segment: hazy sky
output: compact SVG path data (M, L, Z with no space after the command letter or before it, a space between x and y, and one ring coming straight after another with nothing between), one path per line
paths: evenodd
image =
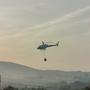
M0 60L3 61L8 61L17 63L29 66L34 68L41 69L50 69L69 70L77 70L90 71L90 0L0 0ZM47 62L44 62L43 59L44 56L42 51L39 51L36 49L41 42L42 41L50 41L55 42L60 41L60 46L58 47L49 48L46 52L46 56L48 60Z

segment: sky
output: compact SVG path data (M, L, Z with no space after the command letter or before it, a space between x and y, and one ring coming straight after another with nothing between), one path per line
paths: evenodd
M90 21L90 0L0 0L0 61L7 61L25 65L33 68L40 69L59 70L72 71L90 71ZM59 47L48 48L46 51L46 58L49 60L46 62L43 61L44 56L44 52L42 51L37 50L38 45L40 45L42 41L48 42L52 42L57 43L55 42L60 41L60 43Z

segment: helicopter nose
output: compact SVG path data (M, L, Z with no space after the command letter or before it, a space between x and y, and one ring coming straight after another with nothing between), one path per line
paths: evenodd
M37 49L40 49L40 47L37 47Z

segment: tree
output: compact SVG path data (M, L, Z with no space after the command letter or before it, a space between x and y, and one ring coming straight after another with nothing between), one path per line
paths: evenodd
M11 86L9 86L3 89L4 90L18 90L18 88L15 88Z

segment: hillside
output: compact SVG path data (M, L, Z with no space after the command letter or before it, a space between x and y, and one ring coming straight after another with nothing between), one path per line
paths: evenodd
M90 73L88 72L73 71L67 72L69 71L65 71L49 70L39 70L28 67L21 65L13 63L7 62L0 62L0 72L2 76L2 81L4 81L12 83L17 83L17 84L19 83L33 85L40 85L53 83L57 83L65 81L66 82L72 82L76 81L89 82L90 80Z

